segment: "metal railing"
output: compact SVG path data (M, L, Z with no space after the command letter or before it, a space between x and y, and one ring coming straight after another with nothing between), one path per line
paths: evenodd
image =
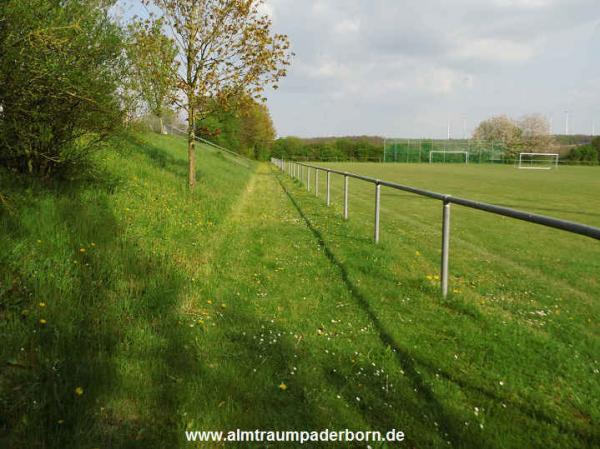
M247 168L250 168L252 160L240 154L198 136L194 136L195 141L208 145L216 150L231 156L234 158L233 161ZM165 125L165 128L180 134L183 137L187 137L187 132L185 131L169 125Z
M442 243L440 284L442 294L445 298L448 294L449 272L450 230L450 222L451 204L457 205L541 225L600 240L600 228L560 219L487 203L462 198L399 184L357 174L294 161L287 161L280 159L272 158L271 162L281 170L298 179L302 182L306 179L307 190L310 191L311 185L311 170L315 171L315 193L318 197L318 174L321 170L326 173L326 203L329 207L331 203L330 186L331 175L336 174L344 177L344 189L343 212L344 220L349 218L348 202L349 198L349 178L353 178L375 184L374 215L374 241L378 244L380 237L380 209L381 187L383 186L442 201Z

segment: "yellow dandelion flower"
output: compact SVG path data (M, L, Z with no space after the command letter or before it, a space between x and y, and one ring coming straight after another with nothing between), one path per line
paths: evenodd
M433 276L434 280L438 280L441 278L437 275L435 275Z
M433 276L432 275L428 275L425 277L429 280L433 280Z
M418 251L415 252L416 256L420 256L422 254Z
M453 293L460 293L460 290L456 289L453 289Z
M207 300L208 305L209 304L212 304L212 300Z
M75 390L74 391L77 396L79 396L83 395L84 391L82 387L78 386L80 387L75 388Z
M227 307L226 304L222 303L224 304L221 304L221 308L225 309Z
M41 308L47 307L45 306L47 305L43 302L41 302L37 305Z
M86 249L84 248L80 248L79 252L80 251L82 253L86 252Z
M287 385L286 384L282 382L279 386L279 389L283 391L285 391L287 389Z
M47 322L47 320L42 318L43 319L39 319L39 323L42 325L45 325Z
M93 241L91 244L92 247L95 247L96 245Z
M43 243L41 242L43 241L38 239L37 242L39 244Z

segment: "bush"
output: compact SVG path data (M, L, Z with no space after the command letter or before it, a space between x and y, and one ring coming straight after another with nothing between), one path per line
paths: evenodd
M569 154L568 159L571 161L592 165L598 164L599 160L599 151L593 144L581 145L572 149ZM597 142L600 143L600 141Z
M0 7L0 151L0 164L15 170L41 176L55 175L69 168L79 169L92 150L100 148L100 144L122 123L121 105L117 93L123 67L121 30L109 19L108 10L112 2L105 0L5 0Z

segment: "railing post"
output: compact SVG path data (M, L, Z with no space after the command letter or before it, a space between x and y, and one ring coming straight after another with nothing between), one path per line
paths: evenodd
M380 213L380 201L381 185L376 181L375 198L375 211L374 234L374 239L375 243L379 243Z
M319 187L318 183L319 179L319 170L317 167L315 170L315 196L318 196L318 191Z
M348 187L348 175L344 175L344 219L348 220L348 194L349 196Z
M311 192L310 191L310 182L311 184L310 177L310 167L307 166L307 191Z
M443 215L442 238L442 247L441 270L441 287L443 298L447 297L448 291L448 276L449 264L450 218L450 208L451 204L446 197L443 203Z
M328 208L330 205L330 172L328 169L326 176L326 204Z

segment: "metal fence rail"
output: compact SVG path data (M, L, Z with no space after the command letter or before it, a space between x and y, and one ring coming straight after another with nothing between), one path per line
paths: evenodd
M381 187L383 186L442 201L442 245L440 285L443 296L446 297L448 293L450 238L450 220L451 204L457 205L537 224L600 240L600 228L593 227L583 224L487 203L471 200L391 182L357 174L294 161L287 161L280 159L272 158L271 162L281 170L298 179L302 182L306 182L307 190L310 191L311 179L311 170L315 171L315 194L318 195L318 175L320 171L326 172L326 204L330 207L330 180L331 174L336 174L344 177L344 192L343 213L344 219L348 219L349 215L348 203L349 197L349 177L375 184L374 207L374 241L378 244L380 236L380 209ZM306 172L306 181L304 181L304 172Z
M194 136L195 141L206 144L213 148L217 150L233 157L233 161L247 168L250 168L252 160L240 154L198 136ZM165 125L165 128L169 129L173 132L179 133L182 136L187 137L187 132L169 125Z

